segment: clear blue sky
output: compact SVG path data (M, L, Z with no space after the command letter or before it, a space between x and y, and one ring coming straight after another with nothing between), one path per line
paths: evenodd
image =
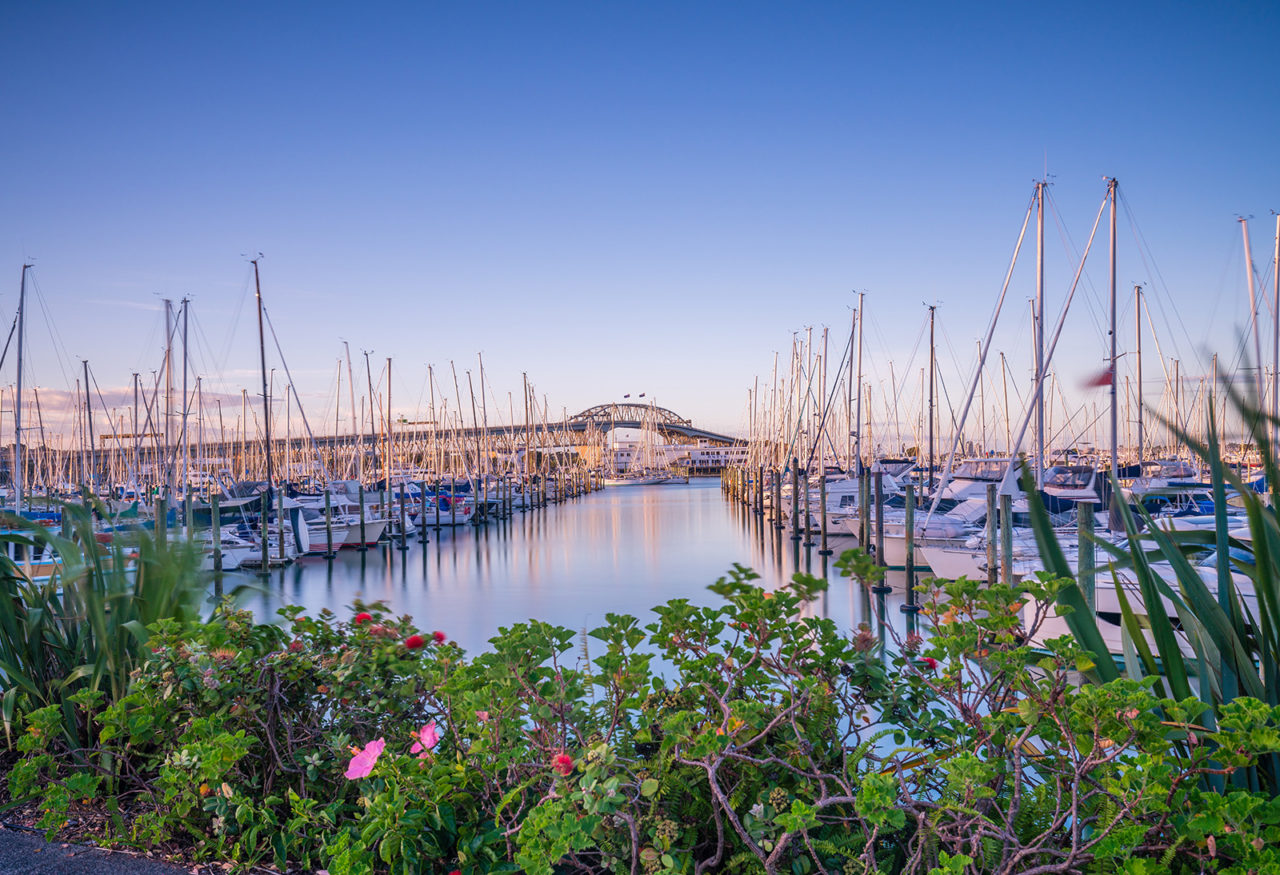
M22 261L34 258L43 312L31 322L31 371L52 409L86 357L104 394L160 367L162 297L192 297L194 361L212 394L259 385L248 254L262 252L264 295L310 416L332 416L333 381L343 338L381 364L394 357L394 409L411 417L424 396L426 364L475 370L478 351L502 404L525 370L555 412L642 393L710 428L741 431L748 387L804 327L830 325L842 344L855 289L867 291L869 380L919 369L924 302L937 302L947 367L966 371L993 304L1035 180L1048 171L1062 228L1082 247L1110 176L1119 177L1126 201L1120 245L1124 345L1132 335L1131 283L1149 286L1165 355L1189 363L1210 348L1233 358L1248 306L1237 214L1252 215L1255 253L1269 290L1274 208L1280 209L1279 5L1272 2L1015 4L806 2L472 3L6 3L0 11L3 198L0 225L0 308L12 314ZM1101 304L1106 294L1105 246L1098 248L1057 363L1066 390L1102 366ZM1024 377L1034 251L1025 251L1000 343ZM1049 227L1049 309L1056 313L1072 269L1056 222ZM1140 259L1132 234L1136 226L1150 249Z

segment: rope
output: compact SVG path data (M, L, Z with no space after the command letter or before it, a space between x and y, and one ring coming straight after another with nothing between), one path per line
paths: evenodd
M332 479L326 463L323 456L320 452L300 400L298 400L296 392L292 392L304 424L312 450L319 461L326 482ZM291 388L294 384L288 365L280 345L271 319L264 304L263 312L272 335L273 341ZM265 451L270 452L269 446Z
M960 439L960 434L967 420L982 372L1011 280L1016 263L1035 204L1035 194L1033 191L1024 219L998 299L994 308L973 379L945 467L943 478L936 492L925 520L926 526L937 509L944 488L951 476Z
M1020 448L1038 399L1043 395L1045 379L1049 373L1049 366L1061 334L1067 313L1076 291L1089 253L1110 195L1110 189L1101 204L1087 243L1068 294L1063 304L1050 345L1043 358L1040 377L1036 382L1029 405L1020 427L1011 456L1011 460L1001 484L1001 492L1010 488L1017 475L1016 466L1012 461L1012 456Z

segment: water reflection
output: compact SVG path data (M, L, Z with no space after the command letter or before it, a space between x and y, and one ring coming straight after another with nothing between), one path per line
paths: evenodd
M228 588L242 581L262 587L246 603L261 618L273 618L281 605L296 603L311 613L327 607L345 618L353 599L385 601L394 613L412 615L422 629L441 629L471 653L483 650L501 627L533 618L575 629L600 625L608 612L634 614L649 623L653 606L678 597L699 604L714 604L718 598L706 588L738 562L757 571L764 586L775 587L799 571L830 579L830 589L808 606L808 614L832 619L848 631L866 623L883 636L892 628L902 637L914 627L915 617L903 613L905 582L903 571L888 573L889 592L876 595L836 574L832 561L853 544L849 538L831 536L827 543L835 556L820 555L819 543L809 546L750 511L724 500L715 480L688 484L607 489L564 504L515 514L513 518L484 527L428 528L424 544L418 536L363 552L343 551L331 562L316 556L275 571L268 577L227 575Z

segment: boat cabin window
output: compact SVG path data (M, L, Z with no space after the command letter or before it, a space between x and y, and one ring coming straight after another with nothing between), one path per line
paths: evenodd
M1008 464L1008 459L979 459L964 461L953 474L954 479L959 479L999 481L1004 477Z
M1079 489L1087 488L1092 484L1094 473L1092 467L1080 466L1054 466L1046 470L1043 484L1048 487L1057 487Z
M1253 554L1248 550L1238 547L1228 547L1228 555L1232 564L1240 564L1250 566L1255 565L1255 559ZM1218 564L1218 558L1219 554L1215 551L1204 558L1199 564L1204 567L1216 568Z

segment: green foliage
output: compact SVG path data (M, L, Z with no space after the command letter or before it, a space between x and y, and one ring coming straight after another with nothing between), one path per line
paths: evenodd
M1170 423L1175 432L1208 469L1215 502L1214 531L1163 531L1140 506L1135 512L1122 504L1116 508L1128 538L1125 546L1094 538L1109 558L1113 574L1123 571L1138 582L1138 599L1116 586L1123 619L1128 674L1152 678L1156 691L1182 700L1192 695L1192 677L1198 680L1198 695L1212 708L1206 718L1211 726L1242 695L1275 705L1280 703L1280 522L1275 513L1280 504L1280 473L1269 433L1278 422L1253 398L1241 394L1228 380L1220 381L1236 413L1249 429L1252 448L1260 459L1270 487L1269 494L1256 493L1225 463L1214 403L1210 400L1204 441ZM1067 581L1058 591L1059 609L1076 638L1099 659L1090 674L1097 680L1115 679L1119 671L1106 654L1097 622L1085 603L1075 582ZM1033 490L1030 495L1037 543L1052 573L1065 580L1071 576L1046 514ZM1280 794L1280 755L1268 755L1232 777L1238 787L1262 787ZM1230 546L1251 549L1254 563L1219 562L1216 576L1206 579L1190 559L1212 548L1225 557ZM1248 536L1236 534L1226 512L1228 489L1245 511ZM1247 577L1256 599L1243 600L1232 572Z
M63 505L65 536L10 515L4 521L11 531L0 537L27 555L38 545L58 558L50 573L27 576L22 565L0 552L0 707L6 746L14 744L14 727L32 712L57 704L63 716L58 730L66 752L76 757L89 741L86 709L75 707L75 696L79 691L100 692L108 703L118 701L127 693L132 673L145 656L149 635L148 626L167 617L186 622L196 619L205 586L196 571L198 556L191 545L160 542L144 531L127 540L121 537L104 546L98 543L89 510L76 504Z
M800 574L788 586L766 592L749 569L735 567L711 588L721 599L711 607L676 599L656 608L651 624L614 613L585 635L534 620L502 629L489 650L472 658L377 604L354 604L349 620L287 608L278 624L261 624L226 602L205 622L177 613L150 621L125 686L91 685L86 671L72 697L22 709L16 720L10 796L37 800L51 834L86 803L115 810L112 839L144 845L183 842L195 857L236 865L356 873L607 872L971 873L1024 871L1247 872L1280 865L1280 802L1255 786L1215 791L1215 778L1256 773L1260 763L1280 751L1280 707L1240 696L1213 711L1199 698L1158 696L1151 678L1077 685L1096 657L1071 638L1030 644L1069 581L1047 575L1006 587L960 579L926 591L920 616L929 636L884 646L870 629L849 636L806 609L826 583ZM860 586L877 581L859 553L839 560ZM67 706L82 740L78 758L66 757Z

